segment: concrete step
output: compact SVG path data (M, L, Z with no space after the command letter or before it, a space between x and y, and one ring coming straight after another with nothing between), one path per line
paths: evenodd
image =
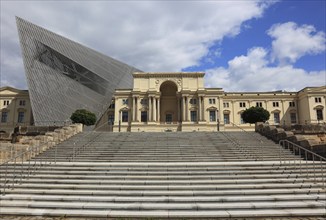
M139 196L106 196L108 195L97 196L89 195L91 196L65 195L45 195L23 194L10 194L1 197L1 201L8 200L15 200L38 201L60 201L73 202L77 201L92 202L147 202L162 203L167 202L176 203L180 202L184 203L197 202L214 202L218 203L245 202L250 202L254 201L256 202L265 201L265 202L269 201L273 202L280 201L322 201L326 202L326 194L317 194L311 193L309 194L296 194L292 195L286 194L261 195L225 196L224 195L218 196L154 196L149 197Z
M67 209L53 209L45 208L39 209L7 207L1 209L3 215L7 215L52 216L79 217L106 218L177 218L244 218L248 218L278 217L322 217L326 216L324 208L317 208L313 209L309 208L289 209L285 208L271 209L262 209L256 210L252 209L248 210L215 210L207 211L209 210L200 211L192 210L188 211L182 210L153 210L149 211L141 210L101 210L71 209L68 212Z
M76 202L65 202L39 201L14 201L6 200L1 203L2 207L11 207L32 208L36 208L43 209L41 208L64 209L76 209L99 210L198 210L196 211L205 210L224 210L261 209L293 208L298 209L311 208L325 208L326 201L293 201L261 202L240 202L224 203L226 202L214 203L208 202L202 203L198 202L178 203L157 203L135 202L122 202L124 203L116 202Z
M302 217L326 217L326 180L323 175L326 170L326 163L316 166L315 162L305 161L276 145L267 139L263 142L243 132L223 133L210 132L174 133L129 133L119 134L95 132L76 136L37 156L33 160L19 164L12 163L0 167L0 185L6 184L5 194L0 195L1 215L58 216L94 218L94 217L113 218L210 218L237 218ZM81 148L72 162L73 145ZM282 163L279 157L280 153L283 158Z

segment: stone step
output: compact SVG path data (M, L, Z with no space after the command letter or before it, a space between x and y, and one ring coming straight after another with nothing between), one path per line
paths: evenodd
M244 218L248 218L278 217L317 217L326 216L324 208L317 208L313 209L309 208L289 209L284 208L272 209L262 209L256 210L252 209L248 210L212 210L198 211L192 210L188 211L182 210L155 210L149 211L139 210L101 210L71 209L68 212L67 209L53 209L45 208L39 209L6 207L1 209L2 215L13 215L36 216L54 216L77 217L107 218Z
M235 202L229 203L221 202L215 203L207 202L203 203L199 202L177 203L157 203L135 202L125 202L121 203L117 202L76 202L67 202L37 201L13 201L8 200L2 201L1 206L4 207L38 208L40 209L44 208L61 209L76 209L99 210L198 210L196 211L205 210L224 210L261 209L293 208L297 209L308 208L312 209L317 208L325 208L326 201L288 201L266 202Z
M232 174L205 175L171 175L168 173L164 175L149 175L146 173L142 175L138 174L123 174L97 175L92 173L92 176L88 173L83 173L79 175L56 173L50 174L52 173L45 172L45 174L36 174L38 175L30 174L29 176L27 172L17 172L16 174L10 173L1 177L0 182L4 182L6 177L9 182L11 178L19 179L22 174L23 180L27 179L31 181L35 180L41 182L47 179L50 180L59 180L63 179L68 180L107 180L126 181L131 180L184 180L188 182L192 180L203 181L220 180L218 181L226 180L235 181L233 180L250 179L269 179L272 177L275 179L292 179L292 181L301 180L308 180L312 181L316 178L322 179L323 177L325 182L326 179L322 172L317 173L297 174L293 173L283 174L275 174L277 173L267 175L263 173L258 175Z
M233 202L262 201L303 201L307 200L316 201L326 201L326 194L315 194L311 193L309 194L296 194L292 195L286 194L262 195L225 196L184 196L152 196L148 197L140 196L94 196L92 195L88 196L60 195L45 195L23 194L9 194L5 196L0 197L2 201L7 200L16 200L39 201L62 201L73 202L77 201L92 202L153 202L157 203L166 202L171 202L176 203L181 202L185 203L190 202L222 202L229 203Z
M303 182L305 183L298 182L286 183L288 182L280 183L242 183L231 183L226 185L222 184L218 185L212 183L203 185L199 184L193 185L174 185L170 184L166 185L129 185L125 184L115 185L108 185L86 184L31 184L25 183L21 185L16 185L15 188L18 189L50 189L85 190L127 190L135 190L158 191L162 190L177 191L185 191L194 190L201 191L210 190L214 191L215 190L219 191L226 190L231 190L235 189L239 190L248 189L297 189L295 188L301 189L322 188L324 184L320 181L315 183L309 182Z
M282 186L286 187L286 183L322 183L325 179L322 178L322 175L319 177L309 179L305 178L298 178L288 179L290 178L274 179L270 178L266 179L233 179L229 180L225 179L213 180L209 179L201 180L194 179L180 180L152 180L149 178L146 180L112 180L108 178L109 180L80 179L60 179L23 179L20 184L24 183L24 187L28 187L32 182L36 187L42 184L52 185L56 184L60 186L63 185L99 185L103 186L114 185L118 186L121 185L127 186L128 185L144 185L149 186L154 185L168 185L169 187L175 185L191 186L195 188L199 185L206 186L204 185L210 186L213 184L217 186L221 185L232 184L256 184L254 185L270 183L269 184L285 184ZM0 180L2 183L6 180ZM21 188L18 185L17 188Z
M145 217L154 218L218 218L289 217L325 217L326 197L325 179L326 163L322 165L311 161L304 161L297 156L266 139L262 142L254 137L242 132L227 133L223 132L161 133L104 133L96 132L76 136L37 156L32 160L19 165L13 163L0 167L0 185L6 184L6 191L0 193L0 206L2 215L55 216L78 217L92 218L96 217L129 218ZM71 162L75 144L79 148L77 156ZM278 157L281 153L283 162Z
M263 188L255 189L250 188L242 189L238 189L208 190L193 189L183 190L175 190L163 189L147 190L143 189L137 190L136 189L132 190L119 190L121 189L113 190L103 190L99 185L97 189L56 189L39 189L17 188L13 190L9 189L6 190L6 194L19 194L52 195L75 195L84 196L88 195L97 196L158 196L226 196L226 195L230 196L263 195L281 195L279 194L288 195L295 194L300 195L320 194L322 195L326 193L325 189L322 189L317 187L309 188L276 188L267 189Z

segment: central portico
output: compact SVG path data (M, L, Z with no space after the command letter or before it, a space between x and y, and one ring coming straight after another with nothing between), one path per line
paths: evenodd
M223 89L204 89L204 73L200 72L190 72L165 73L159 72L155 73L151 72L133 72L134 84L133 89L124 89L116 90L114 97L114 108L112 108L111 117L113 125L113 131L131 131L135 132L142 131L211 131L218 129L217 123L219 118L217 102L206 103L205 98L209 97L210 90L216 99L216 94L223 95Z

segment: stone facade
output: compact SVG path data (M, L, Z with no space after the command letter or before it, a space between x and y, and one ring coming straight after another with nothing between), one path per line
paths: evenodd
M102 119L97 125L98 129L104 128L117 132L122 132L129 131L133 132L152 131L202 131L233 130L241 128L249 130L254 130L254 125L246 124L242 121L241 114L245 109L254 106L259 106L268 110L272 114L268 123L272 125L288 125L308 123L325 123L325 102L326 86L320 87L308 87L296 92L275 91L271 92L224 92L222 88L204 88L204 73L200 72L179 72L175 73L149 72L133 72L134 83L133 89L116 89L111 105Z
M27 125L31 125L33 122L33 118L31 106L30 101L29 94L27 90L21 90L6 86L0 88L0 109L1 113L0 124L0 130L8 133L11 132L16 125L22 126Z
M31 136L18 136L18 143L1 142L0 147L0 163L3 163L20 155L21 155L17 160L26 161L39 154L60 143L79 133L83 131L83 124L75 124L56 129L52 132L47 132L43 135Z

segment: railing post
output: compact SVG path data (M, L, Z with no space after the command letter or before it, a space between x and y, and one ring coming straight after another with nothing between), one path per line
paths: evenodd
M315 156L316 155L312 154L313 159L313 163L314 175L314 181L316 184L316 175L315 162Z

